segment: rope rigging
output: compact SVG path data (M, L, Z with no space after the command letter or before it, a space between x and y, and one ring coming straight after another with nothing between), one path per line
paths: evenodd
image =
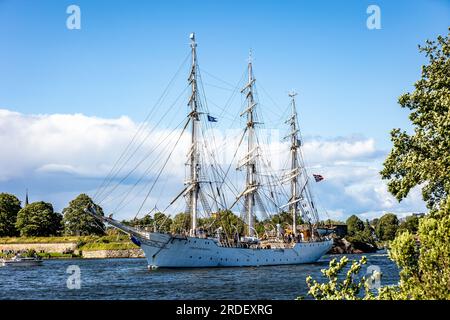
M162 228L171 214L185 205L193 220L197 219L197 214L204 214L198 218L211 218L213 213L223 210L232 210L236 204L248 229L247 235L252 236L255 232L254 220L261 218L265 221L283 212L281 204L298 200L285 187L286 174L293 168L286 169L291 161L286 157L280 167L274 168L269 159L273 159L274 152L271 137L263 138L260 133L261 129L266 129L270 123L266 122L259 110L261 106L259 94L253 74L251 61L236 86L204 70L199 68L195 49L195 38L191 45L192 51L185 59L135 133L105 177L93 198L96 203L103 204L115 202L113 213L122 211L145 192L145 195L134 217L135 220L143 210L150 197L156 198L152 191L159 195L154 202L154 213L159 212L166 214L168 210L172 210L158 226ZM189 125L193 126L190 135L192 140L187 157L185 188L161 211L156 211L156 205L166 200L165 191L170 181L169 177L165 177L161 184L161 177L186 132ZM317 221L318 217L301 148L299 146L298 157L294 165L299 168L298 182L305 185L300 190L299 208L306 221ZM214 117L210 117L210 105L220 111L218 118L225 119L226 113L235 125L239 113L246 126L233 137L225 137L218 142L212 122L217 122ZM166 101L172 86L190 57L193 57L188 83L167 108L163 110L162 115L154 122L156 110ZM232 92L223 107L206 98L205 85ZM179 112L176 108L181 98L185 96L189 88L189 115L176 125L171 126ZM231 160L227 163L221 163L217 155L237 142ZM239 90L242 94L240 106L241 112L231 112L230 108ZM222 86L204 82L200 71L221 82ZM276 118L277 123L287 112L289 106L281 113L268 109ZM282 110L258 81L258 85L276 108ZM164 121L168 131L161 134L154 134ZM239 171L247 170L245 176L241 173L230 170L237 162ZM185 226L190 215L184 214L183 225ZM122 193L120 187L128 183L128 189ZM245 178L246 183L243 189L237 187ZM191 228L195 234L196 222L194 221ZM197 198L200 206L202 210L197 212ZM184 205L177 201L183 197L185 201ZM247 149L243 150L244 142L247 142ZM300 128L297 133L301 142ZM156 142L149 147L148 141ZM288 154L280 150L278 154ZM164 186L155 188L158 183ZM242 155L241 161L235 160ZM212 218L212 225L217 218ZM142 154L141 150L148 147Z

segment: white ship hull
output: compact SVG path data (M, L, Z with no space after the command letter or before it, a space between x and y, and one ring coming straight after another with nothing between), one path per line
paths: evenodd
M296 244L289 248L277 248L267 249L224 247L217 244L217 240L209 238L179 237L173 237L169 234L155 233L149 233L149 239L139 238L140 245L144 252L150 268L166 267L173 268L208 267L240 267L296 264L313 263L322 257L325 253L331 249L334 240L328 240L313 242L301 242Z

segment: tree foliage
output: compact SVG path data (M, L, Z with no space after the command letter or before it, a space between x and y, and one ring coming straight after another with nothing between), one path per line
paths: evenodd
M398 285L380 287L376 293L369 290L357 291L366 286L366 278L355 279L360 270L361 262L354 262L350 269L354 272L347 272L343 280L338 280L348 260L344 257L344 262L332 261L328 270L323 270L322 273L327 276L329 282L321 283L312 280L309 276L307 280L309 288L309 295L316 299L376 299L391 300L429 299L450 300L450 201L446 201L439 211L433 211L427 216L419 220L419 228L416 236L407 230L401 233L391 242L389 250L389 257L396 263L400 270L400 280Z
M423 185L422 191L424 199L427 203L428 207L438 209L440 202L450 194L450 61L450 33L446 36L440 36L434 41L428 40L424 46L419 46L419 50L425 54L429 61L427 65L422 67L421 79L415 83L415 90L411 93L406 93L399 98L399 104L403 107L411 110L410 117L414 130L413 134L409 134L405 131L397 128L391 131L391 139L393 143L393 148L384 163L384 168L381 172L382 177L388 180L389 191L400 201L406 197L412 188Z
M416 234L418 230L419 222L419 217L416 215L410 215L412 216L407 216L404 221L401 222L399 226L398 232L408 231L413 234Z
M154 227L156 227L156 231L157 230L161 232L169 232L171 228L172 222L172 218L171 220L170 216L166 215L165 214L160 212L156 212L154 215L153 219L154 223Z
M129 226L146 229L150 229L153 228L154 224L154 220L149 213L143 217L139 219L140 218L136 218L136 217L131 220L127 221L128 220L123 220L122 223Z
M401 268L400 277L401 278L399 286L401 290L397 290L397 298L410 299L450 299L450 201L446 200L439 211L433 211L427 216L419 220L419 228L417 233L417 237L408 231L403 232L391 243L390 256L397 264Z
M369 244L375 247L376 249L376 244L375 233L368 220L364 223L364 227L363 230L358 232L352 236L348 237L348 240L353 243L357 242Z
M70 201L69 206L63 209L63 225L65 234L70 235L105 235L105 228L104 224L96 219L91 215L85 212L86 207L94 207L98 214L103 215L103 211L101 207L95 204L89 196L85 194L79 194L74 200Z
M349 217L346 222L347 226L347 232L349 236L354 236L358 234L359 233L363 232L364 228L364 222L359 218L355 215L353 215Z
M173 217L172 222L170 229L171 233L181 234L186 233L188 233L191 227L191 217L190 213L180 213L176 215Z
M383 215L379 220L376 226L375 231L376 234L379 240L384 241L389 241L394 239L396 235L399 225L399 221L396 215L391 213L390 213Z
M240 235L244 233L245 224L243 220L239 217L229 210L220 210L209 218L203 219L201 223L202 227L212 232L217 231L215 230L220 229L225 236L230 239L234 239L236 235Z
M42 202L34 202L23 208L19 211L17 216L16 227L20 232L20 236L53 236L57 235L61 232L62 226L61 222L62 218L61 214L54 212L52 204L40 201Z
M310 277L307 277L306 281L309 288L308 294L317 300L351 300L368 299L374 297L370 290L369 281L364 277L359 277L359 273L363 265L367 263L366 257L364 256L358 261L353 262L346 272L344 278L340 277L341 273L345 272L345 269L349 262L348 258L344 256L338 262L337 259L332 259L329 264L329 268L321 270L322 274L327 278L328 282L320 283ZM376 277L379 275L375 274L370 277Z
M15 196L11 194L4 193L0 193L0 237L15 236L19 233L15 225L17 219L17 215L21 208L21 203L19 199Z
M400 267L400 280L398 285L381 287L374 297L369 292L356 298L361 299L373 298L380 299L450 299L450 151L450 34L445 37L439 36L436 41L427 41L426 45L420 48L429 60L429 64L422 68L422 77L415 85L415 92L403 95L399 100L400 105L411 110L410 118L414 128L414 134L410 135L399 129L393 130L391 134L394 145L384 164L384 168L381 172L383 178L389 180L388 185L389 191L400 201L405 198L414 186L423 186L422 194L430 210L429 214L420 219L416 236L409 230L401 231L390 244L389 257ZM310 294L314 297L339 297L340 291L331 288L329 283L319 284L310 280ZM321 288L327 289L326 295L322 294ZM346 280L353 275L347 273Z

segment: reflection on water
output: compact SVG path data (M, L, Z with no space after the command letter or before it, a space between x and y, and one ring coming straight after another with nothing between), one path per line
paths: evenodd
M241 268L176 269L161 269L148 271L145 259L54 260L46 260L41 267L23 268L0 267L0 299L188 299L286 299L290 300L300 295L306 296L307 288L305 280L309 274L315 279L321 279L320 270L327 267L330 259L341 256L325 256L318 262L314 264L287 266L276 266ZM369 263L365 266L374 265L379 267L383 274L382 285L396 284L398 280L398 270L393 262L389 260L385 253L366 254ZM81 272L81 289L67 289L67 280L70 275L66 271L69 265L79 265ZM359 259L361 255L347 255L350 260Z

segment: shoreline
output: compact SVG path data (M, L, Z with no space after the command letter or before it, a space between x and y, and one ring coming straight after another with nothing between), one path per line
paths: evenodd
M113 258L137 258L144 257L143 251L129 240L127 236L81 236L77 237L8 237L0 238L0 258L11 256L17 253L29 252L32 251L44 259L74 259Z

